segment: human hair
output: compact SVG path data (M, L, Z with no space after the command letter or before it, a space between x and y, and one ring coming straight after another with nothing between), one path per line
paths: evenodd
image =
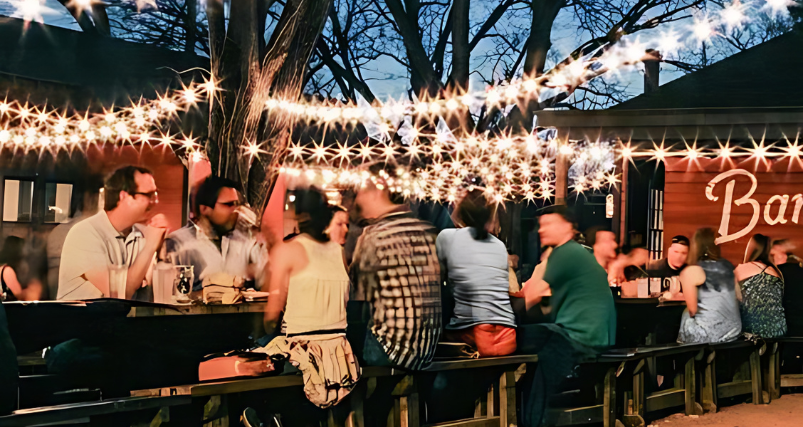
M295 211L298 221L298 226L300 233L305 233L314 239L320 242L325 242L330 241L326 231L334 214L328 203L326 196L319 190L315 188L300 190L296 190Z
M489 234L487 230L487 225L490 220L492 214L492 210L487 201L482 191L475 189L467 194L458 205L458 218L468 227L474 230L472 237L476 240L484 240L488 238Z
M332 211L333 215L339 212L346 213L348 213L348 210L344 207L340 205L329 205L330 210Z
M382 187L377 186L377 189L381 191L387 196L389 201L394 204L402 204L404 200L403 196L399 193L390 191L388 183L385 177L396 177L396 165L392 163L378 162L370 164L367 168L367 170L373 178L377 180L374 184L382 184Z
M757 261L762 263L766 266L770 266L777 269L770 256L771 244L771 239L767 236L760 234L754 234L749 241L753 243L753 250L749 253L745 253L744 263L753 262Z
M687 260L687 264L694 265L703 260L718 260L720 257L720 249L715 243L716 235L713 229L706 227L697 230L692 237Z
M24 239L14 236L8 236L5 240L1 250L0 248L0 264L7 265L13 269L17 270L23 258Z
M136 173L152 175L152 172L146 168L138 166L124 166L114 171L106 180L104 186L104 192L105 196L104 209L109 212L117 207L120 199L120 192L124 191L130 194L137 191L137 185L135 179Z
M592 247L596 244L597 240L597 234L601 232L605 232L614 233L606 227L600 226L592 226L586 230L585 235L585 242L588 246Z
M208 176L197 188L193 201L193 212L197 217L200 216L200 206L206 206L212 208L216 206L220 193L223 188L239 189L237 183L232 180L215 176Z
M564 205L550 205L540 210L539 215L556 214L562 217L566 221L571 224L576 231L578 229L577 222L574 210Z

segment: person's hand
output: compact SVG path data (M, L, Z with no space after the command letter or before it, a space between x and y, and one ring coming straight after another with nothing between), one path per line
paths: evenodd
M161 242L166 236L169 226L167 219L164 214L157 214L149 220L143 232L146 241Z

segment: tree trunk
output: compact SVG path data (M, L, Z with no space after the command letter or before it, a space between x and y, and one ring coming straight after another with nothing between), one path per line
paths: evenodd
M561 8L565 6L565 0L534 0L532 3L532 16L531 31L526 43L527 54L524 65L524 76L536 77L544 72L547 55L551 45L551 30L558 13Z
M411 72L411 85L414 92L421 96L425 94L434 95L440 88L440 83L423 46L418 29L417 12L417 2L413 0L406 0L408 8L406 12L400 0L387 0L386 3L399 29L406 50Z
M186 8L185 23L184 21L186 35L184 48L185 52L194 53L197 36L196 30L197 14L197 0L186 0Z
M548 53L551 46L551 30L558 13L566 4L566 0L533 0L532 5L532 14L531 31L525 45L526 53L523 73L525 78L534 78L543 74ZM535 111L540 109L539 96L533 96L515 107L506 118L504 127L516 133L528 133L532 131L532 125Z
M452 83L453 87L463 93L468 90L469 76L469 62L470 58L469 39L469 9L470 5L469 0L455 0L452 9L452 20L453 24L452 35L453 52L452 59L452 75L453 79Z
M261 30L265 16L260 13L273 3L262 0L238 0L231 3L229 34L225 32L222 3L218 0L208 0L207 5L210 33L211 68L216 81L222 90L217 93L217 101L211 104L209 132L207 151L215 175L227 177L241 183L242 189L252 207L261 215L266 205L294 125L294 117L285 114L265 115L265 101L271 97L297 101L303 87L302 77L317 39L322 30L326 15L332 0L288 0L265 51L267 55L260 61L260 48L264 40ZM256 143L268 156L252 156L244 152L243 147Z

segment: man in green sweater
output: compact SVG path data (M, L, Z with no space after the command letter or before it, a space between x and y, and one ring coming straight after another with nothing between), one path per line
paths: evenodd
M590 252L573 240L576 227L571 211L564 206L553 206L544 210L539 219L539 234L542 245L555 247L550 256L542 279L532 279L525 284L524 290L525 300L528 308L542 302L547 303L551 307L549 323L519 326L518 337L518 347L523 353L538 354L539 360L523 413L524 426L539 427L545 420L548 397L556 392L562 380L570 374L576 363L585 358L594 356L615 343L616 315L613 299L607 280L607 274Z

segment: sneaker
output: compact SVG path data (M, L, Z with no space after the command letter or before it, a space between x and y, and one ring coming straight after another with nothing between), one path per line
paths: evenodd
M253 408L247 407L243 412L241 419L242 424L246 427L264 427L256 412Z

